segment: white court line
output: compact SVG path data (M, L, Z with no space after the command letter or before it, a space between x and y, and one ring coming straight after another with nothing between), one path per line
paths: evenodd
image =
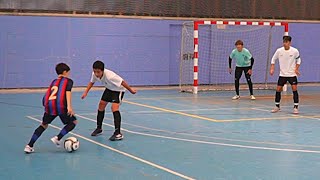
M296 149L280 148L276 148L257 146L252 146L233 144L222 143L203 141L198 140L194 140L179 138L171 137L159 135L150 134L146 133L137 132L129 130L122 128L122 130L129 133L141 135L145 136L161 138L166 139L176 140L180 141L196 143L205 144L215 145L222 146L233 147L251 149L265 150L278 151L291 152L310 153L315 153L320 154L320 151L311 150L303 149ZM82 116L78 114L77 115L77 116L90 121L95 122L96 122L96 120ZM111 127L115 127L112 125L108 125L110 124L102 123L105 125Z
M168 131L160 129L146 127L144 126L136 125L128 123L124 123L124 122L121 124L126 124L130 126L137 127L144 129L157 131L159 132L163 132L172 134L176 134L185 135L193 137L198 137L212 139L229 141L240 142L250 143L261 144L266 144L284 146L302 147L320 148L320 146L312 145L293 144L280 143L276 142L269 142L255 141L245 140L235 139L223 138L206 136L193 134L184 133ZM107 118L105 119L110 119L108 118Z
M167 172L180 177L184 179L193 180L195 179L177 172L172 170L156 164L151 162L135 156L122 151L116 149L106 145L90 139L83 136L79 134L73 132L69 132L69 134L71 134L87 141L105 148L110 150L128 157L141 162L143 163L159 169ZM30 116L25 116L28 118L34 120L38 122L42 122L41 120L34 118ZM50 124L50 126L56 129L60 130L62 129L58 127Z
M283 146L301 147L310 148L320 148L320 146L314 145L309 145L295 144L291 144L275 142L271 142L255 141L245 140L237 139L225 138L206 136L193 134L178 132L168 131L161 129L152 128L144 126L136 125L128 123L122 122L122 124L127 124L127 125L140 128L150 130L172 134L177 134L184 135L192 137L196 137L212 139L227 141L240 142L248 143L261 144L265 144ZM105 119L112 120L114 120L110 118L106 118L105 116ZM91 113L88 115L92 114L96 115L96 113ZM89 114L80 114L83 116ZM36 117L36 115L33 116ZM40 114L39 116L41 116Z

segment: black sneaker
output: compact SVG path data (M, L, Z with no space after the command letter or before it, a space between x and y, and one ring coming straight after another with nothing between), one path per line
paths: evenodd
M91 136L97 136L102 134L102 129L97 129L99 128L95 129L92 133Z
M123 135L121 133L117 134L115 133L108 139L111 141L118 141L123 139Z

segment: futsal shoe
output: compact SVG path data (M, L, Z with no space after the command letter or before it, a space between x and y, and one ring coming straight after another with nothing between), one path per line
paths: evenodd
M252 100L256 100L255 96L251 95L250 98Z
M29 146L30 145L26 145L24 149L24 152L28 154L31 153L35 152L34 151L34 148Z
M60 147L61 142L59 141L57 136L53 136L55 137L51 138L51 141L58 147Z
M278 107L276 107L270 111L273 113L276 113L280 111L280 108Z
M232 100L236 100L240 99L240 96L238 95L234 95L236 96L232 97Z
M293 114L299 114L299 112L298 108L294 108L293 110Z
M92 132L91 136L97 136L102 134L102 129L96 128L98 129L96 129Z
M108 139L111 141L118 141L123 139L123 135L121 133L117 134L115 133Z

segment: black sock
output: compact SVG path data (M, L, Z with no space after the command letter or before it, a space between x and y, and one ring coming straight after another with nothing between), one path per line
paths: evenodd
M239 79L236 78L235 81L235 87L236 95L240 96L239 95L239 88L240 84L239 83Z
M102 129L102 124L104 119L105 111L99 111L98 109L97 118L97 127L98 129Z
M280 108L281 92L276 91L275 99L275 103L278 108Z
M114 111L116 112L113 112L114 119L115 133L118 134L120 133L121 123L121 115L119 111Z
M63 139L61 138L67 134L67 133L71 131L75 128L76 124L75 125L72 121L71 123L67 124L60 132L57 137L58 137L58 140Z
M297 91L293 91L293 96L294 104L294 108L298 108L299 102L299 96Z
M44 127L40 125L34 132L33 136L31 138L29 143L27 144L31 147L33 147L34 144L41 135L45 130L45 129Z

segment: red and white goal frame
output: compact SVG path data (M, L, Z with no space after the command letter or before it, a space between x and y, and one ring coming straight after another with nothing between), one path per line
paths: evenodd
M236 25L255 26L283 26L284 28L284 35L289 35L289 31L288 22L280 22L260 21L194 21L194 50L193 54L194 68L193 81L194 79L193 86L193 93L196 94L198 93L198 70L199 50L199 25Z

